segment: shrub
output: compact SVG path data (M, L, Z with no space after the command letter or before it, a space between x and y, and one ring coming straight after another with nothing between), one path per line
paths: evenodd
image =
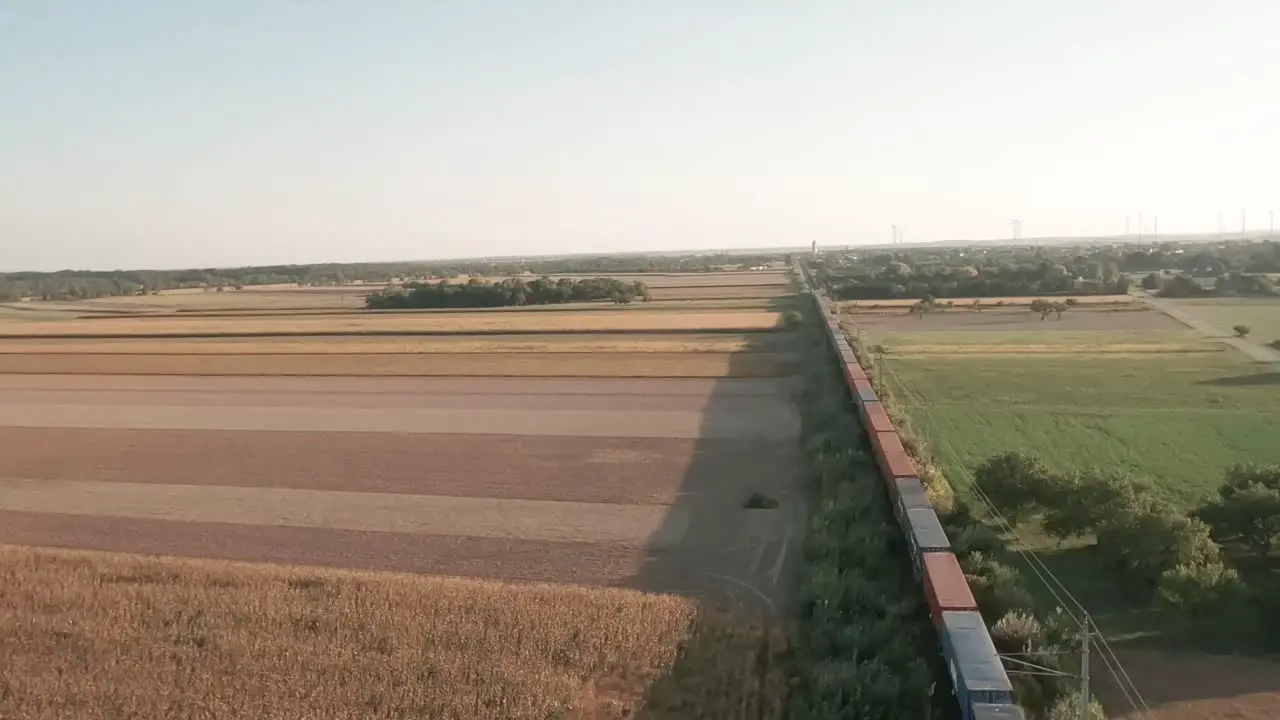
M1157 596L1161 603L1167 607L1189 615L1209 613L1213 614L1231 599L1238 598L1243 587L1238 572L1226 567L1219 561L1200 564L1181 564L1167 570L1160 576L1157 587Z
M1065 694L1052 703L1045 716L1045 720L1080 720L1080 699L1079 695ZM1087 720L1107 720L1105 712L1101 704L1093 699L1086 716Z
M799 312L793 311L788 311L782 314L781 322L784 328L793 330L801 327L803 323L803 317Z
M1022 585L1021 577L1015 569L981 553L972 553L961 563L978 606L985 618L998 619L1013 611L1026 611L1034 606L1034 600Z
M994 553L1004 549L1006 543L1003 537L996 531L984 525L978 524L972 524L953 530L948 530L948 534L953 550L958 557L963 557L975 552L987 554Z
M1044 629L1038 620L1031 614L1020 611L1011 611L999 619L989 630L994 644L1001 653L1023 653L1030 652L1031 648L1041 646L1044 641Z
M758 492L753 492L744 502L743 507L747 509L775 509L779 507L779 501L771 496Z
M1251 332L1251 328L1247 326L1243 325L1236 325L1232 328L1237 338L1244 338L1248 336Z

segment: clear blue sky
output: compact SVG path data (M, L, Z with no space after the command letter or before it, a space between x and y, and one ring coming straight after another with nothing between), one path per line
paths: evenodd
M1011 217L1022 217L1024 236L1122 232L1126 215L1158 214L1161 232L1216 230L1219 211L1238 229L1241 208L1264 230L1269 209L1280 210L1280 3L1275 0L968 0L564 0L220 0L216 2L0 0L0 269L152 267L780 245L885 241L897 222L908 240L1007 236Z

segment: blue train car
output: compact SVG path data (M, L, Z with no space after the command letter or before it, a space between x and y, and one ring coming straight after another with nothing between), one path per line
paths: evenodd
M973 708L983 705L1014 705L1012 686L981 615L974 611L942 612L943 624L941 638L943 651L963 720L980 720Z
M924 553L950 551L951 547L949 540L935 512L930 508L913 508L905 511L907 523L906 532L910 547L910 554L915 572L918 578L922 569Z
M972 720L1025 720L1025 715L1019 707L1012 705L997 705L982 703L972 705Z

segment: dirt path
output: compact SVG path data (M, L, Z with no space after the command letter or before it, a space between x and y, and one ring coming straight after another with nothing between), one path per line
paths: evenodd
M1225 343L1239 350L1257 362L1280 364L1280 352L1234 336L1228 332L1192 317L1176 307L1172 302L1158 298L1145 295L1141 296L1146 303L1206 337Z

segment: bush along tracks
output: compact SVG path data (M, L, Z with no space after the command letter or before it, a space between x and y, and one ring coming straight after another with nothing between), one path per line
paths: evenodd
M947 717L948 693L933 691L947 686L924 605L911 576L908 554L871 456L867 451L836 367L826 359L822 339L811 323L803 330L806 355L802 404L802 441L813 477L810 525L805 543L798 598L791 707L793 718L905 719Z

